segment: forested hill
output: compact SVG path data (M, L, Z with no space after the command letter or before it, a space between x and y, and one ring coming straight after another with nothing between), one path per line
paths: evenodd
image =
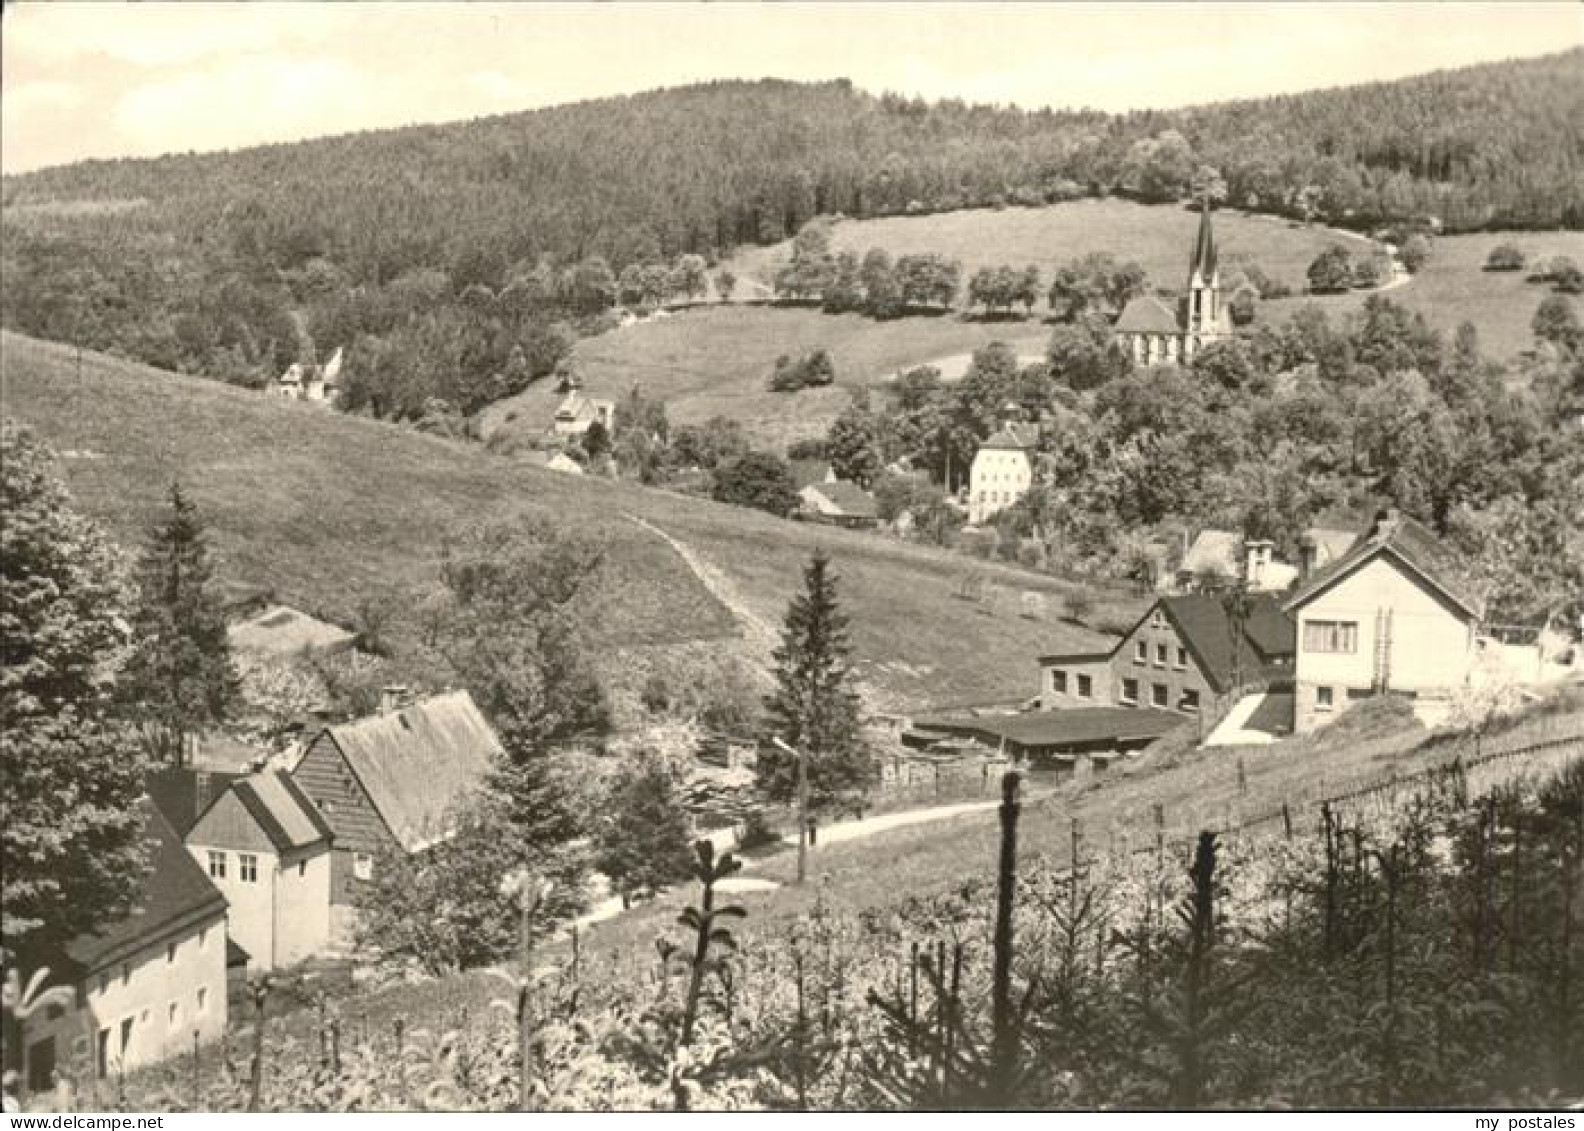
M4 179L3 323L10 328L124 354L155 365L251 384L358 337L389 342L398 326L411 338L398 353L419 352L466 379L438 385L419 373L396 400L412 415L431 394L464 409L506 394L553 366L584 319L610 305L622 270L784 237L818 214L877 215L1044 202L1111 192L1157 202L1209 192L1235 205L1356 227L1436 215L1448 228L1584 226L1584 50L1368 86L1162 113L1028 111L864 94L847 83L719 82L448 125L407 128L213 154L83 163ZM475 285L506 303L484 333L458 311Z

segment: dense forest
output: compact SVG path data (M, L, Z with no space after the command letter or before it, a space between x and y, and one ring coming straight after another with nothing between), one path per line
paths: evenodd
M720 82L460 123L374 132L231 152L81 163L5 179L4 324L34 334L111 350L159 365L256 385L294 360L313 360L363 334L377 340L378 356L441 355L456 387L417 376L392 413L417 417L430 395L464 408L551 370L572 337L617 297L621 271L788 237L817 214L867 216L1042 203L1112 193L1155 202L1203 194L1257 210L1363 228L1418 221L1448 229L1577 226L1583 225L1584 50L1388 83L1166 112L1035 111L861 93L848 83ZM490 306L481 327L467 313Z

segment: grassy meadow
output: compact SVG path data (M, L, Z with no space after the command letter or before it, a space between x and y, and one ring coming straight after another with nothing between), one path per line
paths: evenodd
M997 339L1015 343L1020 352L1043 353L1050 330L1041 323L977 322L950 315L878 322L857 314L828 315L809 308L734 304L697 307L579 341L572 357L590 395L619 399L636 385L647 395L664 401L672 424L698 424L718 415L736 419L759 444L778 451L797 438L821 436L850 401L852 390L876 385L913 366L968 352ZM547 427L559 398L550 382L540 382L523 393L490 406L479 416L483 432L531 435ZM836 371L835 385L790 394L768 392L767 383L778 355L801 355L822 348L830 351Z
M29 424L60 453L62 472L82 509L104 521L124 545L137 546L160 509L170 480L178 475L209 518L222 577L274 588L282 600L345 623L362 599L374 597L408 608L435 583L437 554L447 532L479 520L535 513L606 539L608 562L592 586L589 617L600 661L619 686L687 652L761 661L743 642L743 614L778 626L811 549L822 544L834 559L849 614L858 668L885 709L1006 699L1037 692L1037 654L1092 647L1098 634L1058 620L1066 582L877 536L783 521L764 514L621 483L562 475L488 453L479 445L430 437L408 430L85 352L79 378L73 349L8 333L0 338L5 414ZM638 516L687 546L722 576L736 608L727 608L671 546L627 517ZM1141 606L1129 593L1100 593L1091 621L1124 620ZM986 580L981 601L957 598L964 578L976 572ZM1046 613L1025 616L1024 593L1043 595Z

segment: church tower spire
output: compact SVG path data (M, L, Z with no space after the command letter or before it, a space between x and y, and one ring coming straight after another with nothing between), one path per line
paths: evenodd
M1211 205L1207 194L1202 200L1200 221L1191 259L1188 283L1188 332L1192 334L1218 334L1224 330L1225 313L1222 308L1216 246L1211 217Z

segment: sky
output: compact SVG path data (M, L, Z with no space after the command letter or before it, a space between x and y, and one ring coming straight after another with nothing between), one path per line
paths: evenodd
M1571 2L1170 4L894 3L269 3L42 2L6 2L0 26L0 167L10 173L92 157L136 156L230 148L406 124L451 121L713 79L776 77L801 81L847 77L862 89L1038 107L1157 108L1387 79L1490 60L1544 54L1584 43L1584 5Z

